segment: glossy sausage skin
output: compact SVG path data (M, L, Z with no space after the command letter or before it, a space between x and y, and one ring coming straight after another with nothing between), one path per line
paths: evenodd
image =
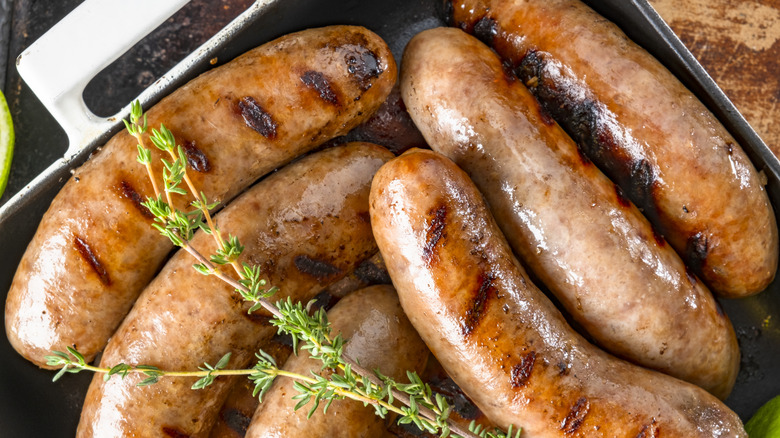
M274 301L290 296L295 301L307 302L328 285L344 276L376 251L368 218L368 196L371 179L378 168L393 155L385 149L372 144L351 144L309 156L267 178L232 203L216 217L222 231L237 236L245 248L240 260L261 267L270 284L281 288ZM232 352L228 368L243 368L249 365L258 347L276 333L265 311L247 314L248 304L225 283L213 276L205 277L192 270L193 259L187 252L179 251L144 291L105 349L101 361L102 366L113 366L119 363L152 365L167 370L195 370L205 362L213 364L226 353ZM114 378L105 383L100 375L94 378L86 396L77 437L162 436L206 437L230 388L230 379L217 379L214 385L199 391L190 390L196 378L167 378L152 386L136 387L142 376L132 375L123 380ZM191 243L204 254L212 254L215 248L214 240L200 232Z
M739 418L714 396L692 384L621 361L591 345L569 327L558 310L533 284L512 253L479 192L463 171L445 157L431 151L412 150L382 167L373 180L371 194L371 219L378 244L406 314L429 348L454 380L489 418L503 427L521 426L525 437L640 437L663 436L686 437L747 437Z
M760 176L736 141L698 99L652 56L631 41L614 25L577 0L451 0L447 0L454 25L473 33L491 45L579 145L583 152L607 174L648 217L661 233L714 292L732 298L750 295L765 289L775 276L778 260L778 244L776 220Z
M169 127L187 153L190 176L211 201L227 202L259 177L333 137L343 134L372 114L384 100L396 80L396 67L388 47L378 36L361 27L335 26L292 33L253 50L227 64L204 74L174 92L148 111L149 128ZM101 350L145 286L149 283L172 248L170 243L150 226L153 219L140 203L153 193L144 167L136 162L136 142L124 131L115 136L72 176L52 203L19 265L7 298L5 313L6 333L17 352L42 367L45 355L74 345L89 361ZM158 150L147 142L152 151L158 179L161 174Z
M388 285L377 285L355 292L342 299L328 313L328 319L332 324L333 334L340 333L346 339L345 354L356 359L366 368L372 370L377 369L400 382L407 382L406 371L421 372L429 352L404 313L394 289ZM311 404L295 411L294 406L298 402L291 397L298 393L293 387L293 380L280 378L266 395L255 413L247 433L247 438L293 438L317 436L326 437L361 438L392 437L386 430L385 421L376 415L373 408L351 400L336 400L329 406L327 415L323 413L323 402L311 418L307 418ZM291 356L282 368L289 371L307 375L313 372L320 372L321 362L310 359L303 351L297 356Z
M736 379L740 355L734 330L708 289L685 266L674 250L657 234L635 206L622 197L622 192L589 161L581 157L574 143L555 122L551 121L522 84L504 72L499 57L477 39L455 28L436 28L417 35L405 49L401 81L406 106L433 150L444 154L466 171L486 198L496 220L520 259L555 295L583 328L604 348L631 361L697 384L725 400Z

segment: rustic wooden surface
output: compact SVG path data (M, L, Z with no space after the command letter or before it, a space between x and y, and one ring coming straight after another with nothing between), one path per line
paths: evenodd
M649 0L652 5L691 51L775 154L780 158L780 0Z

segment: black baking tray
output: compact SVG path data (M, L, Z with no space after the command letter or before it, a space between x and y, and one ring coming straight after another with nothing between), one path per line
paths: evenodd
M398 61L408 40L419 31L444 24L440 13L439 0L405 0L383 1L349 0L279 0L249 22L229 40L214 47L206 58L174 81L168 91L212 67L206 60L216 57L222 63L253 47L281 35L306 28L334 24L364 25L377 33L387 41ZM743 146L757 168L767 175L769 196L775 206L780 205L780 164L750 127L665 24L642 0L593 0L587 2L599 12L617 23L629 36L656 56L711 109ZM0 342L0 392L5 402L0 401L0 436L17 437L69 437L74 435L82 402L91 376L87 374L69 375L52 384L53 372L41 370L22 359L2 335ZM726 403L746 421L761 404L780 393L780 284L776 280L762 294L746 299L720 301L736 329L743 357L736 387ZM7 291L18 263L43 213L58 190L69 176L69 169L65 168L42 185L22 202L16 211L0 220L0 245L3 261L0 265L0 291ZM66 141L53 119L46 114L34 115L36 122L17 134L44 156L56 156ZM17 173L16 177L29 182L41 168L40 164L27 172ZM89 148L72 162L74 167L87 159ZM36 142L33 131L49 133ZM49 138L58 136L58 141L48 146ZM103 140L112 135L112 131L105 134Z

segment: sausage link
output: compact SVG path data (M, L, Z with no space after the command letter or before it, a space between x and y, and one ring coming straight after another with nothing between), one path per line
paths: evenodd
M308 301L328 285L340 279L376 251L368 216L368 197L370 182L377 169L394 155L384 148L368 144L351 144L309 156L265 179L218 214L216 220L223 232L237 236L245 248L240 261L261 267L270 284L281 288L274 301L289 297L294 301ZM180 250L146 289L108 344L100 361L105 367L120 363L152 365L165 370L195 370L205 362L214 365L225 353L232 352L228 368L245 368L253 358L257 348L276 332L265 310L247 314L249 306L230 286L213 276L204 277L193 270L193 257ZM156 385L141 387L135 386L144 376L130 375L123 379L113 378L107 381L97 374L89 387L79 424L78 437L161 436L206 437L231 386L231 379L219 379L205 390L191 391L195 378L164 378ZM190 244L204 254L213 254L216 245L210 236L199 231Z
M526 437L638 437L661 436L690 437L747 437L739 418L714 396L692 384L621 361L596 348L571 329L555 306L535 287L513 255L478 191L465 173L445 157L432 151L414 150L384 165L373 179L370 203L374 234L406 314L429 348L454 380L489 418L503 427L521 426Z
M340 332L346 341L344 353L357 360L365 369L378 370L398 381L406 381L406 371L422 372L429 351L404 314L393 286L379 285L363 289L347 296L337 303L328 313L334 335ZM285 437L290 438L316 436L329 437L360 438L392 437L386 430L385 421L376 415L373 407L348 399L334 401L328 408L328 414L323 413L324 401L311 418L307 418L311 404L296 411L294 407L297 401L290 398L297 393L290 378L276 381L255 412L246 436L250 438L262 438ZM312 372L320 372L321 362L309 358L307 354L301 353L287 360L283 368L288 371L308 375Z
M372 114L386 98L396 80L396 67L388 46L376 35L361 27L335 26L289 34L253 50L219 68L211 70L178 89L148 111L149 127L165 124L185 150L193 182L212 201L226 202L266 173L335 136L343 134ZM74 345L89 361L101 350L142 290L151 280L173 246L150 226L154 219L140 203L153 193L144 168L136 162L136 142L125 130L110 140L103 149L77 170L51 204L20 264L7 297L5 313L6 332L15 350L41 367L50 353ZM157 175L161 175L160 153L147 142L152 151Z
M450 6L453 24L479 36L498 52L556 120L567 130L587 156L618 184L713 291L725 297L733 298L751 295L765 289L775 276L778 262L778 243L776 219L760 176L736 141L698 99L652 56L628 39L620 29L577 0L452 0Z
M402 91L408 109L432 148L450 158L468 173L488 201L493 215L513 248L528 268L552 291L578 323L604 348L631 361L697 384L724 400L734 384L739 366L739 349L733 327L708 290L685 266L675 251L655 232L636 207L621 196L622 192L591 163L579 155L576 146L557 124L548 118L525 87L503 71L500 58L480 41L455 28L438 28L420 33L406 46L401 79Z

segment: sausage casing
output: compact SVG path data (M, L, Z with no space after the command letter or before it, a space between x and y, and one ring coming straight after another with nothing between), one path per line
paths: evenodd
M581 157L574 143L555 122L551 121L522 84L504 72L499 57L475 38L453 28L438 28L418 34L405 49L401 81L406 106L433 150L444 154L466 171L487 199L495 219L524 264L551 290L575 319L604 348L631 361L697 384L725 400L736 379L740 355L733 327L705 286L687 269L677 254L653 229L638 209L622 196L622 192L591 163Z
M240 261L259 266L270 284L280 288L273 302L289 296L295 301L306 302L327 286L345 275L377 251L368 219L368 196L371 179L378 168L393 155L385 149L371 144L353 144L314 154L284 168L261 182L228 206L215 218L222 231L237 236L245 248ZM178 251L144 292L105 348L101 361L102 366L113 366L120 363L155 366L165 370L195 370L205 362L214 365L225 353L232 353L228 368L245 368L253 358L257 348L277 332L268 322L270 315L263 310L247 315L248 304L230 286L213 276L204 277L192 269L194 259L184 251ZM155 386L135 386L145 376L131 375L106 381L96 374L88 390L78 429L78 437L161 436L206 437L230 387L230 379L218 379L204 390L191 390L196 378L162 378ZM213 254L215 247L212 237L199 231L190 244L204 254Z
M421 372L428 354L428 350L403 312L394 289L388 285L377 285L349 294L335 305L328 313L328 319L332 324L332 334L341 333L346 341L344 353L356 360L366 369L377 370L399 382L406 382L406 371ZM256 411L247 433L247 438L302 437L314 436L354 438L392 437L386 430L385 421L375 414L373 407L348 399L334 401L328 408L328 414L322 412L324 401L311 418L307 418L311 404L295 411L296 400L291 398L296 392L292 380L280 378L269 391ZM288 371L308 375L312 372L320 372L321 362L310 359L304 351L297 356L291 356L282 368Z
M334 26L290 34L253 50L227 64L203 74L171 94L148 111L149 128L158 128L161 123L171 130L187 154L190 177L211 202L229 200L261 176L335 136L343 134L375 112L396 81L396 67L388 46L376 35L362 27ZM51 204L20 264L7 297L5 313L6 333L17 352L42 367L51 351L74 346L89 360L101 350L144 287L149 283L173 246L151 226L153 219L140 202L153 192L144 167L136 162L136 141L123 130L74 174ZM160 152L147 142L152 151L156 174L161 175Z
M577 0L451 0L452 23L477 35L492 46L579 145L583 152L607 174L648 217L658 230L715 293L732 298L750 295L765 289L775 276L778 260L778 241L776 220L761 178L737 142L695 96L652 56L628 39L620 29Z
M512 424L523 428L523 434L528 437L603 436L746 437L740 418L707 391L686 382L621 361L596 348L571 329L551 302L534 286L514 256L490 214L480 193L462 170L443 156L431 151L412 150L382 167L373 180L370 200L373 231L405 312L426 344L454 380L489 418L505 428Z

